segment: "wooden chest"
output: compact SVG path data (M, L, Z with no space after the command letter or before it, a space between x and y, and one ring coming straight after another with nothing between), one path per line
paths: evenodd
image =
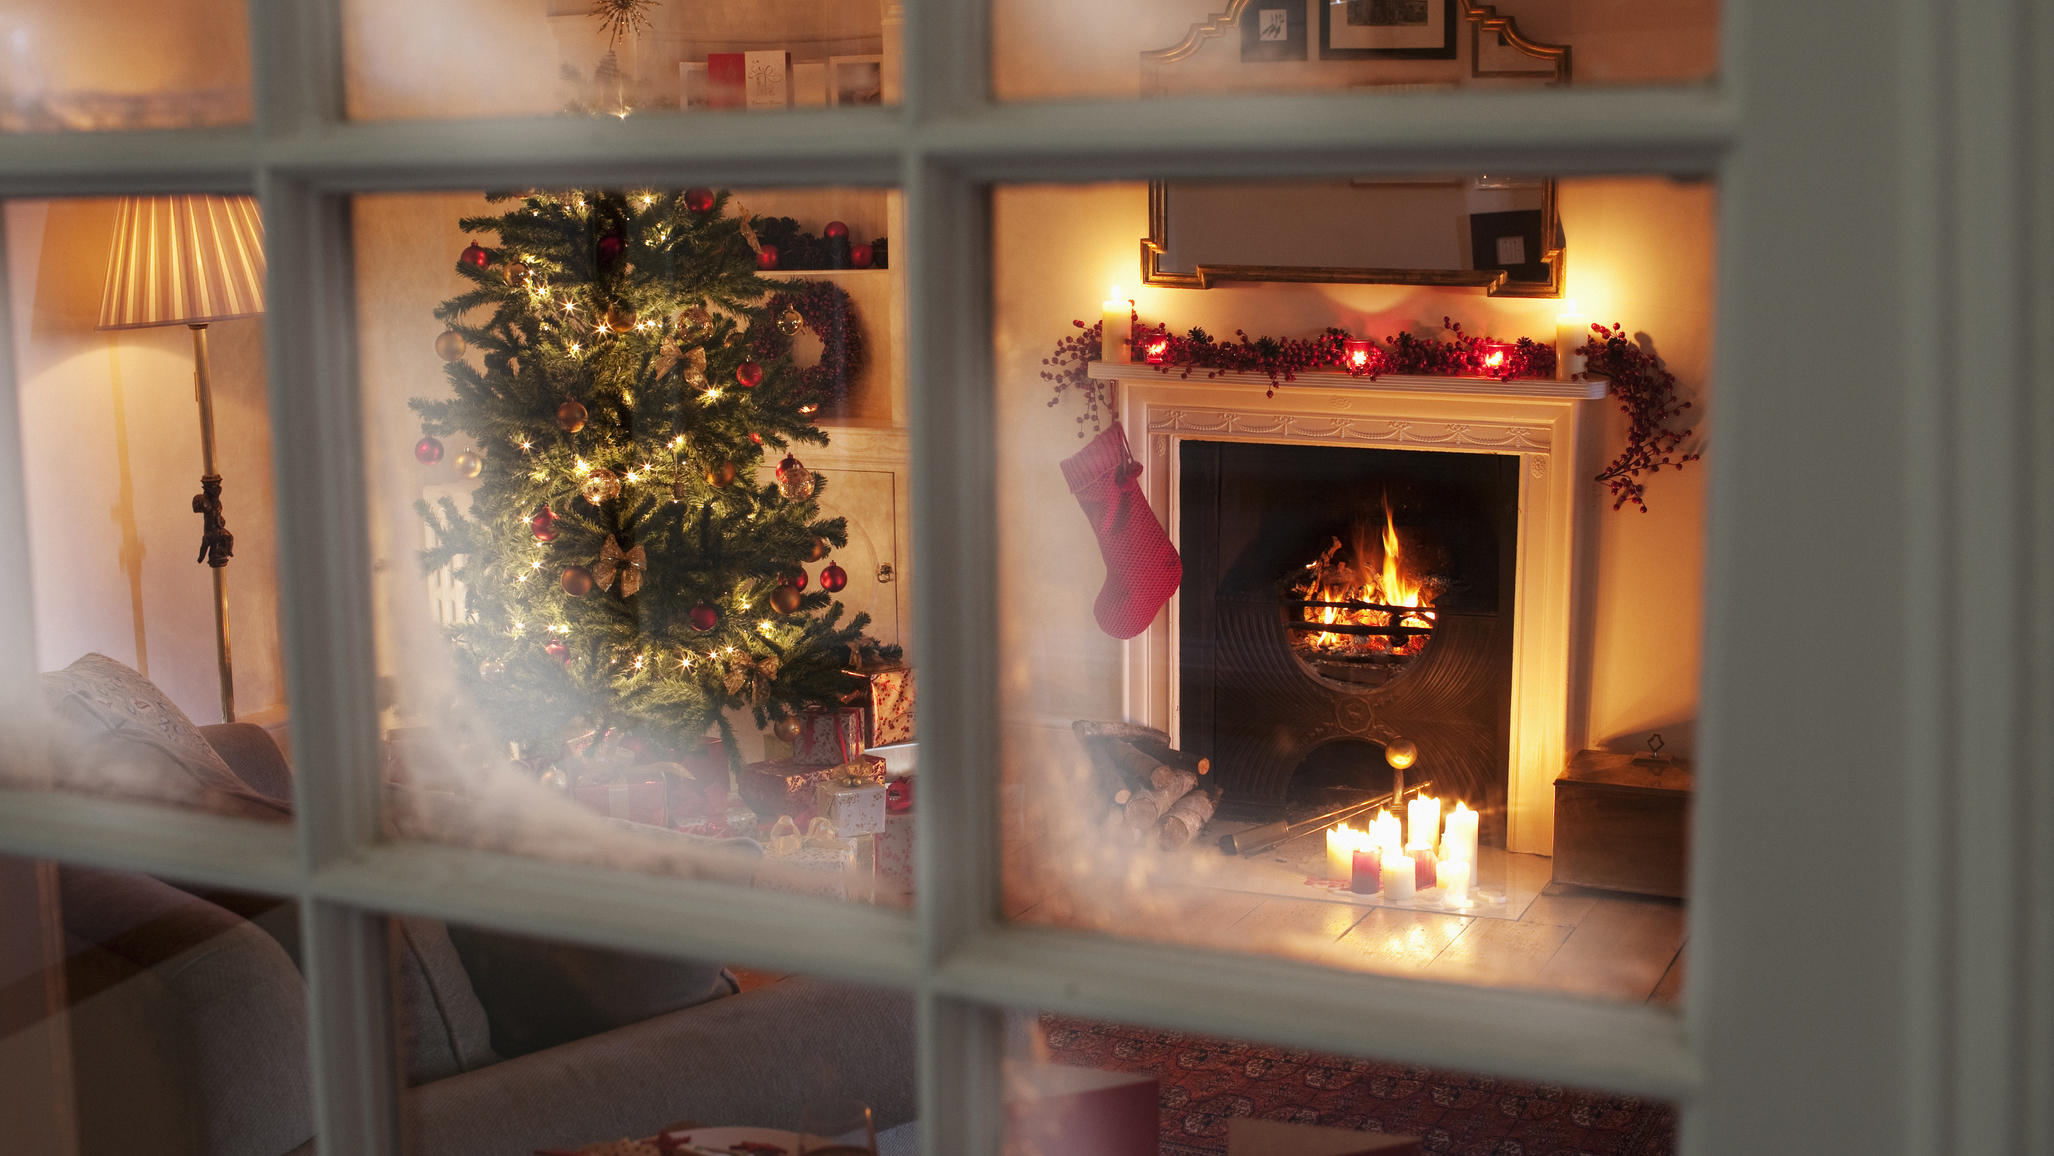
M1558 882L1596 888L1680 898L1685 896L1693 777L1685 760L1657 763L1630 755L1587 749L1575 755L1556 782L1553 878Z

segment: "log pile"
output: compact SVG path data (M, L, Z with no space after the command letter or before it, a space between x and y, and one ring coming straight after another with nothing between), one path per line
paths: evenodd
M1213 817L1220 791L1199 786L1201 778L1210 772L1210 760L1171 749L1163 732L1127 724L1077 722L1072 727L1091 753L1109 803L1103 825L1108 836L1126 845L1140 845L1151 833L1162 850L1175 851L1189 844Z

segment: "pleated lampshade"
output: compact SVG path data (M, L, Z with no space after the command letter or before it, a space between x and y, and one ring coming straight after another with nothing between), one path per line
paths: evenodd
M247 196L180 195L123 198L118 213L97 329L114 330L177 324L201 324L257 315L264 311L265 261L262 224L255 198Z

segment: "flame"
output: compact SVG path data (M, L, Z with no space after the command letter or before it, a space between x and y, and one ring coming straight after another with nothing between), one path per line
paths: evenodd
M1485 368L1496 369L1502 367L1507 357L1503 351L1494 351L1484 358Z
M1360 602L1389 607L1416 608L1427 613L1394 615L1392 611L1340 605L1305 607L1303 620L1318 623L1432 628L1437 617L1430 612L1432 598L1418 578L1407 573L1402 544L1387 497L1383 502L1384 524L1373 538L1368 525L1358 525L1345 562L1341 560L1344 547L1337 538L1319 558L1306 566L1311 575L1297 586L1298 595L1308 601L1334 603ZM1337 632L1309 632L1297 641L1300 648L1358 656L1377 653L1409 655L1423 651L1428 636L1416 635L1400 639L1379 635L1360 635Z

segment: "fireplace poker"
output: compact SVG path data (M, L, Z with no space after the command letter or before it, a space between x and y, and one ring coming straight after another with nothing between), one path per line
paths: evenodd
M1261 853L1290 840L1335 823L1343 822L1369 810L1382 806L1396 808L1406 795L1417 795L1432 786L1431 779L1414 784L1400 786L1398 790L1363 801L1347 804L1320 815L1293 823L1282 820L1260 825L1238 833L1220 836L1219 846L1223 854L1247 856Z

